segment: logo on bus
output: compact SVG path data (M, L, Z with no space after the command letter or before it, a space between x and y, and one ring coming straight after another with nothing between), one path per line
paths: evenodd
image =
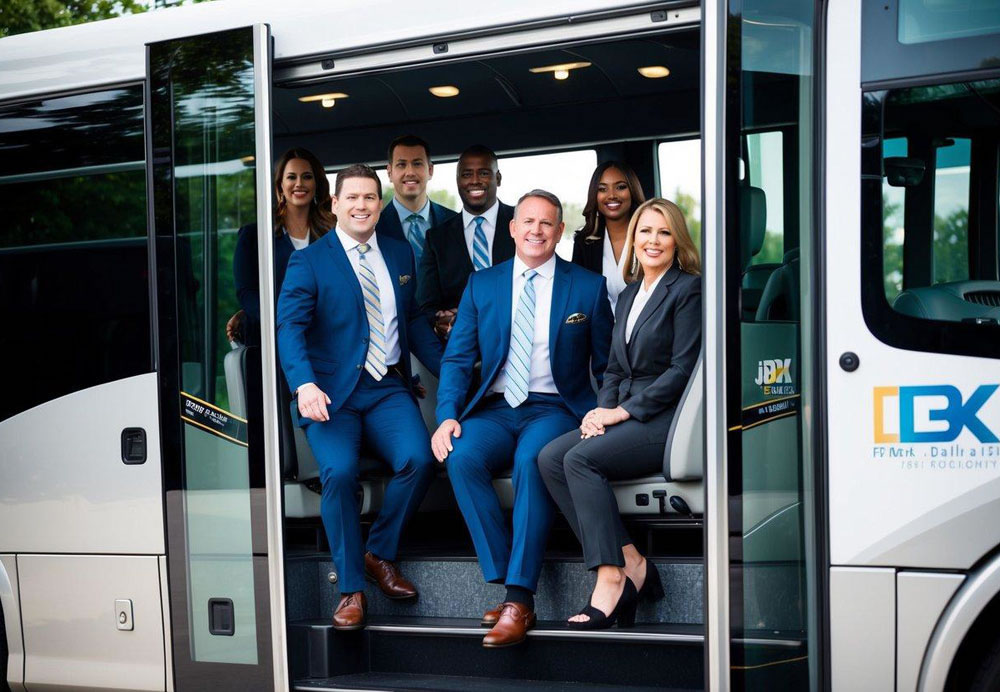
M994 433L978 416L980 410L987 402L1000 385L980 385L966 400L958 388L951 385L934 385L887 387L875 387L873 393L874 417L874 440L876 444L911 443L931 443L952 442L967 428L981 443L995 443L1000 441ZM893 419L898 420L898 425L892 426Z
M754 383L762 388L763 394L767 396L793 394L795 393L791 375L791 358L783 358L759 360L758 364L757 373Z

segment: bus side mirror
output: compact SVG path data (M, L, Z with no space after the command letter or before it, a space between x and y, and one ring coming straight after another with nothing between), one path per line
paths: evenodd
M889 185L895 187L917 187L921 182L925 172L925 164L921 159L904 157L886 157L883 163L885 174Z

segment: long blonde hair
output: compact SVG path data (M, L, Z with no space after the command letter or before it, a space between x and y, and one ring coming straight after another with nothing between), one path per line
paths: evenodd
M683 213L676 204L664 198L655 197L646 201L636 209L630 220L626 237L626 243L623 250L628 259L623 269L623 277L626 283L632 283L642 278L643 271L634 250L634 238L639 219L643 212L649 209L659 212L665 220L675 242L675 250L674 261L681 270L694 275L700 275L700 257L698 251L691 238Z

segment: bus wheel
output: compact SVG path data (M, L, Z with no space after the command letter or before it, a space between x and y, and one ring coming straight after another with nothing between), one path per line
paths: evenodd
M1000 690L1000 639L998 639L987 651L978 669L972 679L969 689L975 692L988 692Z

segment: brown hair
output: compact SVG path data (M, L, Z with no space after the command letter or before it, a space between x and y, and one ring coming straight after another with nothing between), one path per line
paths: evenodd
M629 222L624 252L630 258L622 272L626 283L632 283L642 278L644 272L634 252L634 236L638 226L639 219L643 212L650 209L657 211L663 216L675 242L675 250L674 261L681 270L694 275L700 275L700 259L698 251L690 236L683 213L676 204L664 198L654 197L640 205L635 211Z
M428 164L430 164L430 151L429 146L425 140L413 134L404 134L393 139L388 146L387 155L388 165L392 166L394 150L397 146L418 147L423 147Z
M274 166L274 186L276 197L276 203L273 215L273 231L276 236L282 235L287 206L282 191L282 181L287 163L294 159L303 159L309 163L316 183L316 188L308 218L311 240L315 240L322 236L336 224L331 209L330 187L322 164L316 156L304 148L292 148L285 152Z
M351 178L367 178L375 181L378 198L381 198L381 183L376 172L371 167L364 164L353 164L339 171L336 177L334 195L339 197L344 181Z
M608 169L617 169L623 174L630 191L632 213L646 200L639 180L633 169L625 163L618 161L608 161L597 166L593 174L588 187L587 199L583 212L585 219L584 226L576 232L588 242L592 242L603 239L605 231L605 220L598 210L597 203L597 190L602 176Z

